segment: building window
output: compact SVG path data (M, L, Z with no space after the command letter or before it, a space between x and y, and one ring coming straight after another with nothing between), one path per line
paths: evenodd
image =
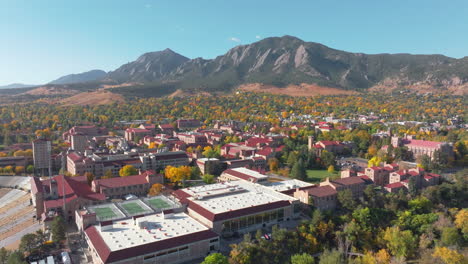
M151 259L155 257L155 255L148 255L150 256L145 256L144 259L145 260Z

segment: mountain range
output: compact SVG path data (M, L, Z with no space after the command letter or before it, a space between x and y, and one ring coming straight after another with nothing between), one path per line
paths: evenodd
M55 85L88 82L94 82L98 85L109 84L116 86L112 91L124 94L137 94L143 96L164 95L175 91L208 92L228 92L241 86L256 85L267 87L282 88L295 85L303 87L305 84L348 91L380 91L385 92L397 89L408 89L420 92L446 92L458 94L466 94L468 87L468 57L457 59L441 55L383 54L372 54L354 53L333 49L319 43L307 42L291 36L267 38L251 44L234 47L224 54L212 59L195 58L190 59L169 49L143 54L136 60L107 73L100 70L94 70L89 72L64 76L49 83ZM125 87L118 87L120 84L133 84Z
M51 84L66 84L81 83L93 81L98 81L104 79L107 75L106 71L100 70L93 70L89 71L77 74L72 74L64 76L50 82L48 83Z
M5 86L0 86L0 89L10 89L23 88L27 88L37 86L37 85L24 84L20 83L11 83L13 84L3 85Z

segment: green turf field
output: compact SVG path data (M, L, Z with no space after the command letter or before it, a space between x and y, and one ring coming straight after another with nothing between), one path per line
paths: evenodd
M155 208L162 209L167 208L171 207L170 206L167 202L162 199L158 198L153 198L155 199L151 199L147 200L148 203Z
M134 202L130 202L132 203L127 203L121 204L122 208L124 208L128 213L132 215L142 213L146 212L145 211L141 206Z
M104 207L102 208L95 208L93 209L97 216L102 219L107 219L111 218L116 217L116 215L111 208Z
M339 178L339 174L335 172L336 173L330 173L326 170L307 170L307 179L306 181L313 183L319 183L323 181L328 177L330 178L330 180L336 179Z

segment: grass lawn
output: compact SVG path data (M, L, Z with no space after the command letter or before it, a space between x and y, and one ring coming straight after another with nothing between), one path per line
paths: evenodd
M141 206L134 202L133 203L129 203L121 204L121 205L129 214L134 215L132 214L137 214L145 212L145 211Z
M156 198L148 200L148 203L152 206L156 208L162 209L170 207L170 206L167 202L163 200L158 198Z
M338 173L339 172L331 173L330 173L326 170L307 170L307 181L313 183L319 183L323 181L328 177L331 179L335 179L340 177Z
M111 208L104 207L102 208L95 208L93 209L97 215L100 219L107 219L111 218L116 217L116 215Z

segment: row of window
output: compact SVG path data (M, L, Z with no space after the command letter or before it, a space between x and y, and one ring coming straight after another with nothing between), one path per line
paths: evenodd
M183 253L188 253L189 246L185 246L184 247L173 249L172 249L168 251L162 252L158 252L160 253L144 256L144 261L151 260L152 260L155 258L162 257L173 254L178 253L185 254Z
M284 209L280 209L278 210L272 211L258 214L231 220L227 221L223 223L223 231L235 231L246 228L251 227L249 226L278 221L278 222L283 221L284 217Z

